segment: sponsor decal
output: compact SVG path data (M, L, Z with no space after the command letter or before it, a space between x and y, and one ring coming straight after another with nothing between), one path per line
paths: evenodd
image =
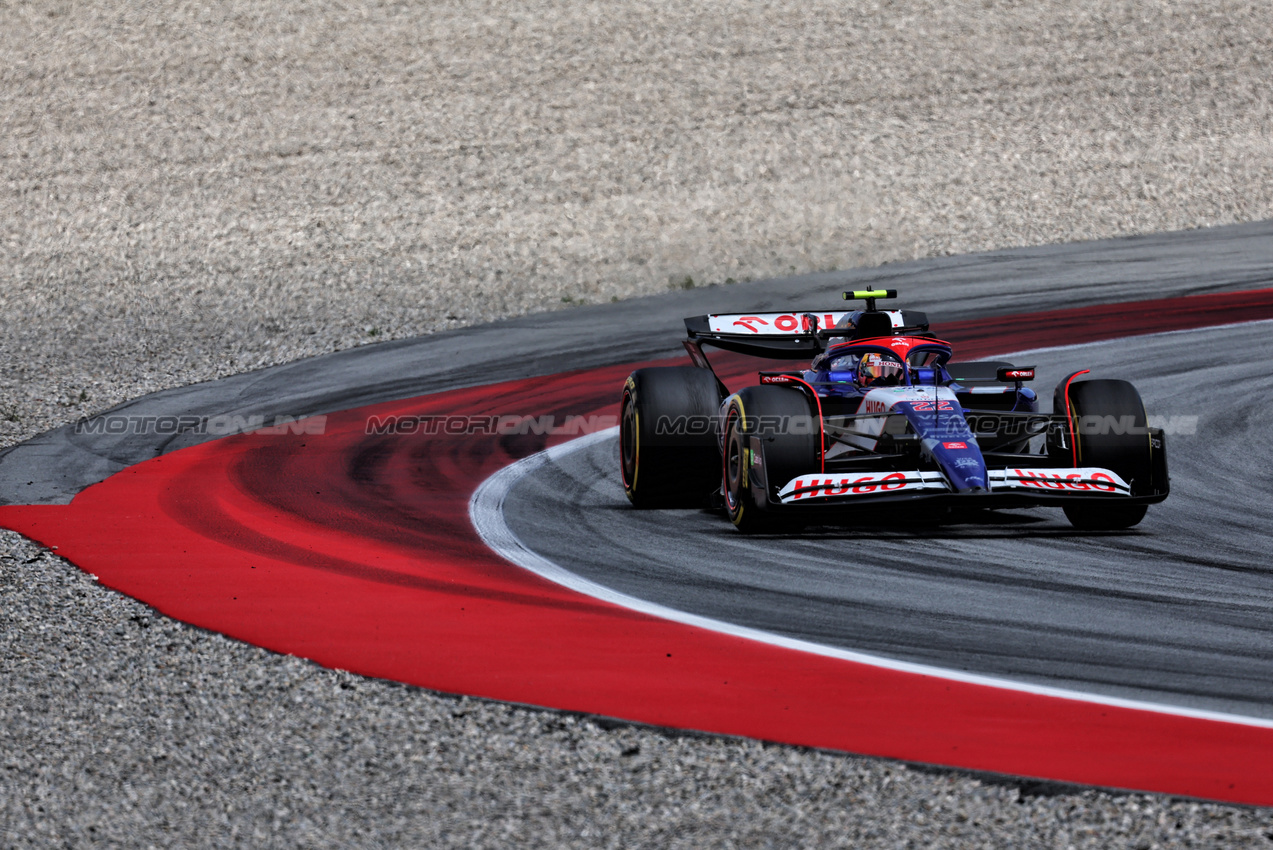
M957 467L962 469L975 468L979 466L978 462L974 458L964 457L955 458L954 465Z
M965 442L945 442L942 444L945 449L952 450L962 450L969 448Z
M1023 487L1062 491L1090 491L1112 493L1128 490L1126 483L1110 472L1098 469L1035 470L1021 469L1010 469L1007 476L1009 484Z
M824 330L829 329L833 329L843 315L843 314L828 314L817 315L819 327ZM810 323L806 317L802 314L801 319L801 330L808 332L811 328Z
M761 375L761 384L783 384L792 383L793 379L789 376L783 375Z
M905 473L894 472L825 477L813 476L806 478L798 478L788 486L792 488L795 499L813 498L845 495L849 493L860 494L898 490L904 488L907 483Z
M868 398L863 401L861 413L879 413L887 411L890 406L887 402L875 399Z
M962 417L949 416L941 418L937 423L923 423L923 437L941 442L947 441L966 442L973 440L973 435Z
M925 489L948 489L940 473L934 472L882 472L834 475L823 475L813 474L799 477L789 482L780 490L779 497L785 503L811 499L888 493L902 490Z
M811 331L811 324L804 314L780 313L766 313L746 315L739 314L719 315L708 315L709 329L715 333L746 333L771 335L778 334L807 333ZM832 329L845 314L840 313L815 314L821 328Z
M740 326L753 333L758 333L758 328L753 323L761 325L767 325L770 323L761 317L749 316L737 318L732 325Z
M1067 475L1055 474L1051 476L1044 475L1032 475L1018 478L1022 483L1028 486L1035 486L1054 489L1088 490L1090 485L1083 482L1081 475L1072 473ZM1112 479L1107 476L1101 476L1110 483L1104 489L1113 491ZM1094 482L1098 476L1093 476ZM1021 475L1019 469L1017 475Z

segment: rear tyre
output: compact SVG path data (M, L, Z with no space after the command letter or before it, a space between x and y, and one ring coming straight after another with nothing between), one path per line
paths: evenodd
M628 500L638 508L686 507L702 505L719 484L720 466L717 432L717 418L721 397L717 379L710 370L694 367L654 367L635 371L627 378L621 398L620 441L621 478Z
M1055 459L1069 461L1076 466L1111 469L1130 484L1133 496L1150 492L1153 465L1152 446L1142 399L1132 384L1121 380L1091 380L1071 384L1068 389L1069 423L1073 429L1072 448L1067 450L1051 444L1050 452ZM1081 530L1118 530L1133 527L1143 519L1147 511L1146 504L1122 504L1103 501L1097 503L1077 503L1064 506L1064 513L1074 527Z
M777 386L756 386L744 389L733 397L725 414L723 460L723 491L729 519L741 532L750 533L783 530L795 524L775 511L771 499L777 489L793 478L819 469L821 460L821 423L805 395L799 390Z

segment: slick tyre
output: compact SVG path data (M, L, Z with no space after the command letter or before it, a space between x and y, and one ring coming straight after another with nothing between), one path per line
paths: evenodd
M705 504L720 481L717 421L721 395L715 375L710 370L694 367L654 367L635 371L627 379L621 397L620 426L620 472L625 493L632 504L639 508L691 507Z
M1132 384L1121 380L1091 380L1070 384L1067 395L1068 419L1074 433L1072 453L1068 460L1076 466L1106 468L1115 472L1131 485L1133 495L1142 495L1150 485L1153 466L1152 448L1143 401ZM1147 514L1146 504L1120 504L1103 501L1098 503L1077 503L1063 507L1065 514L1074 527L1081 530L1120 530L1136 526Z
M821 422L800 390L776 386L758 386L744 389L731 398L725 416L723 452L723 492L730 521L743 533L753 533L783 530L793 524L776 509L769 496L790 479L819 468L821 459Z

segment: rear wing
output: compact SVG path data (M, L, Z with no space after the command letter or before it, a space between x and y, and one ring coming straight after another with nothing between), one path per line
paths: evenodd
M787 313L711 314L684 318L688 336L687 345L698 347L704 344L730 351L776 359L807 359L821 352L829 338L864 339L901 334L910 335L928 332L927 316L919 312L894 310L890 311L858 311ZM836 329L837 323L854 312L859 312L858 327L850 329Z
M713 314L684 318L689 341L699 345L705 344L730 351L778 359L808 359L820 352L822 345L816 335L817 329L834 327L847 312L808 314L779 313ZM818 328L814 328L812 318L816 315Z

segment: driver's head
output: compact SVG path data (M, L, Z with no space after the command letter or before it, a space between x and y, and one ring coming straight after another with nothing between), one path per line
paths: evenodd
M863 387L893 386L900 383L902 374L902 364L896 360L881 355L877 353L869 353L862 356L856 371L856 379L858 384Z

